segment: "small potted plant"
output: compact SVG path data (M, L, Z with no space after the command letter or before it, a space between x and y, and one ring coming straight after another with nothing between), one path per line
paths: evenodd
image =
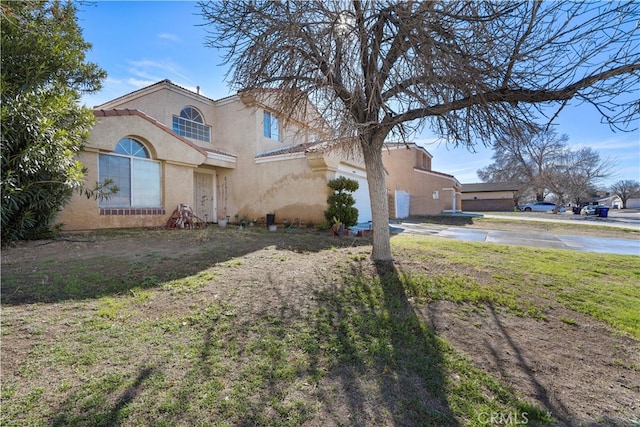
M345 227L343 223L336 217L334 216L332 220L333 224L330 229L333 235L336 235L341 237L345 235Z

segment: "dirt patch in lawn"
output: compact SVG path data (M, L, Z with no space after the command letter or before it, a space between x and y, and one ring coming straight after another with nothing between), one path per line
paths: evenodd
M335 238L323 233L301 231L270 233L263 230L212 229L155 231L106 234L67 234L55 241L26 242L2 251L2 303L8 310L13 332L2 336L2 375L16 375L35 346L64 332L65 323L74 316L73 306L89 299L132 292L125 283L135 283L152 291L162 282L195 274L216 264L225 267L216 270L215 282L206 284L189 298L175 298L170 292L158 293L136 315L156 318L180 313L202 298L215 298L234 306L244 322L269 314L293 319L316 307L315 293L332 290L335 285L333 266L359 259L359 268L374 270L368 261L370 240L360 238ZM518 317L493 307L476 307L440 301L424 305L417 304L412 307L434 330L479 367L522 392L528 400L551 412L560 425L629 425L640 417L640 342L618 333L596 320L545 301L545 320ZM348 395L344 403L334 402L338 412L324 414L337 424L350 422ZM84 295L82 288L83 279L99 282L101 288ZM418 266L398 260L398 264L406 272Z

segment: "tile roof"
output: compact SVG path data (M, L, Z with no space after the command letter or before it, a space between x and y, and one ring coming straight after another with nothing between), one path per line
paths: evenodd
M102 104L95 106L94 109L100 109L102 106L111 104L120 100L138 93L145 92L158 86L171 86L177 88L213 102L216 100L205 96L186 88L181 86L174 83L170 79L165 79L152 84L133 91L110 100Z
M282 155L287 154L291 154L310 151L308 149L316 143L306 143L287 147L284 147L269 151L260 153L255 156L257 158L262 158L266 157Z
M323 152L338 148L345 141L341 140L335 140L331 141L326 141L305 143L292 146L284 147L269 151L260 153L255 156L257 158L261 158L265 157L304 152L304 153L317 152Z
M201 147L200 148L208 153L220 154L221 155L228 156L232 157L237 158L237 156L224 151L218 149Z

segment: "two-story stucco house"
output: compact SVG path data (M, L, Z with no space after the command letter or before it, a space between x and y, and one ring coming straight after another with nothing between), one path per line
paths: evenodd
M97 122L79 158L88 170L87 184L111 179L120 190L108 199L96 200L76 195L59 215L58 222L67 230L164 226L176 207L181 204L188 204L198 216L209 223L228 218L264 218L267 213L276 214L276 222L298 218L302 223L323 221L329 192L328 181L342 175L356 180L361 184L355 198L360 222L371 221L371 214L365 168L361 160L338 150L332 150L332 143L321 140L322 130L310 126L304 117L284 120L270 107L268 94L264 92L243 92L215 101L165 80L94 107ZM429 184L433 175L426 175L414 186L407 184L405 174L413 175L431 168L419 167L413 157L409 163L390 157L387 166L390 195L397 189L410 192L436 185L429 193L455 187L456 179L444 174L433 174L447 179ZM449 204L427 204L429 210L457 209L449 200ZM411 214L421 213L417 203L412 199Z
M427 150L413 143L390 143L385 146L383 153L383 163L388 174L386 180L388 191L390 217L395 218L405 218L409 216L430 215L457 212L461 209L461 184L454 176L431 170L432 156Z

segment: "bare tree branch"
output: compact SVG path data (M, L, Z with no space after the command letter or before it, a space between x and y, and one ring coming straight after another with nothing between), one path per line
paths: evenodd
M380 151L386 138L405 138L426 126L450 144L472 146L486 143L512 129L531 128L545 118L549 126L567 101L574 98L596 106L611 128L627 130L637 125L640 107L638 92L640 85L640 2L524 1L406 1L376 0L312 1L300 2L237 0L230 2L207 1L199 3L209 32L206 45L226 51L225 62L232 67L229 77L237 90L268 88L281 90L276 102L283 116L297 111L299 106L310 101L315 104L336 137L353 139L363 153L368 172L371 193L374 230L374 259L389 259L388 211Z

